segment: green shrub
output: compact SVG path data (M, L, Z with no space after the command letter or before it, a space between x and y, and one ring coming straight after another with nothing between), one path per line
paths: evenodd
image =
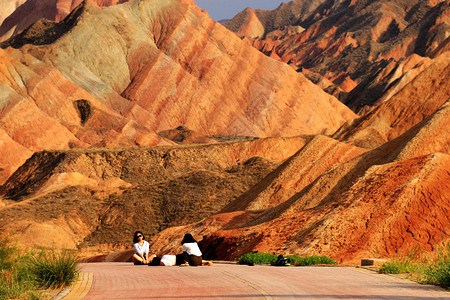
M57 253L53 252L47 253L44 252L31 258L30 271L39 287L44 288L59 288L68 286L75 281L79 271L78 268L77 255L68 251L64 250Z
M450 288L450 243L448 243L437 250L437 259L433 260L428 259L427 265L423 269L423 274L425 278L424 282L436 285L439 285L445 288Z
M337 262L330 258L325 256L315 256L301 257L294 255L292 255L286 256L291 259L291 263L295 265L296 266L304 266L317 265L322 264L333 265L337 264Z
M291 260L291 264L298 266L305 266L323 264L335 265L337 262L325 256L315 256L301 257L294 255L289 255L285 257L292 259ZM277 255L264 253L248 253L239 258L238 264L248 264L246 265L255 264L274 264L277 259Z
M238 263L239 264L245 264L249 265L254 264L269 264L275 261L276 261L277 257L276 255L265 253L248 253L239 258Z

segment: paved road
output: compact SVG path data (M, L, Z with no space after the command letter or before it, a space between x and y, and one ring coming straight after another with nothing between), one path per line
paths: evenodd
M158 267L134 266L129 263L92 263L81 265L84 274L90 274L85 278L93 278L88 288L89 292L83 294L84 299L290 299L294 298L311 299L450 299L450 293L434 286L422 285L387 275L382 275L362 269L339 267L301 267L243 266L231 264L218 264L208 267Z

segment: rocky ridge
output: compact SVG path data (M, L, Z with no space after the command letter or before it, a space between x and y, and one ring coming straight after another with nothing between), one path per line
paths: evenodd
M217 212L265 176L306 142L306 137L272 138L248 141L226 142L209 145L170 146L105 149L45 151L36 153L0 187L1 203L0 227L3 232L19 235L16 242L44 248L50 243L56 247L65 247L85 250L93 247L98 250L104 248L111 250L129 245L132 233L139 229L151 236L168 227L194 222Z
M310 178L299 191L281 204L261 210L233 211L232 204L228 213L219 214L187 226L170 228L152 238L152 250L166 253L177 249L178 236L190 231L202 240L201 246L207 258L236 259L245 253L256 251L274 253L305 255L327 255L343 263L353 264L358 263L360 258L373 255L374 248L382 258L406 253L419 246L425 252L432 252L440 242L448 240L449 232L450 189L449 183L450 143L448 137L449 100L433 115L395 139L374 150L362 154L348 161L334 166L316 178ZM256 203L270 202L278 190L266 183ZM302 167L307 168L308 160L293 169L290 175L297 180L304 180L301 173L297 176L297 170ZM279 173L288 170L284 165L270 174ZM262 182L272 179L269 174ZM160 245L166 245L159 251Z
M80 147L152 145L173 143L155 133L183 126L202 135L226 135L259 137L325 133L330 134L356 115L334 98L285 65L264 56L208 17L205 13L193 4L176 1L134 1L101 9L87 2L82 3L60 22L41 20L4 43L0 52L2 63L0 77L3 101L0 122L8 143L17 142L16 148L23 147L31 151ZM13 170L23 163L26 154L1 166L3 181L11 174L8 170Z
M287 9L283 14L290 21L280 24L256 38L238 29L246 28L247 20L238 14L234 20L229 21L230 28L250 41L253 46L270 57L286 62L331 94L336 96L356 112L366 112L378 104L377 102L400 76L404 82L413 76L409 69L421 67L412 65L400 72L408 63L404 60L414 54L423 57L434 57L434 53L447 38L450 27L448 16L450 11L448 1L415 1L391 0L375 1L359 0L355 1L322 1L313 5L315 9L309 12L306 18L290 18L289 16L296 13L295 1L283 6ZM391 78L380 80L379 75L383 72ZM288 27L296 26L303 29L294 31ZM266 13L280 13L280 8Z

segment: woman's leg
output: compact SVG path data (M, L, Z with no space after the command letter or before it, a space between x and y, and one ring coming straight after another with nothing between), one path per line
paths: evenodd
M133 254L132 259L132 260L135 265L138 264L143 264L143 260L139 255L135 254Z
M192 266L201 266L202 264L202 257L200 256L193 255L189 255L189 265Z

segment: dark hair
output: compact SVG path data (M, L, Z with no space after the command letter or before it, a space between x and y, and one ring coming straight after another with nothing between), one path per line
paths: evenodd
M185 234L183 239L181 243L182 245L186 243L197 243L197 242L190 233L186 233L188 234Z
M143 241L145 238L144 234L140 231L136 231L134 234L133 241L133 243L135 243L139 242L138 234L141 234L143 237Z

